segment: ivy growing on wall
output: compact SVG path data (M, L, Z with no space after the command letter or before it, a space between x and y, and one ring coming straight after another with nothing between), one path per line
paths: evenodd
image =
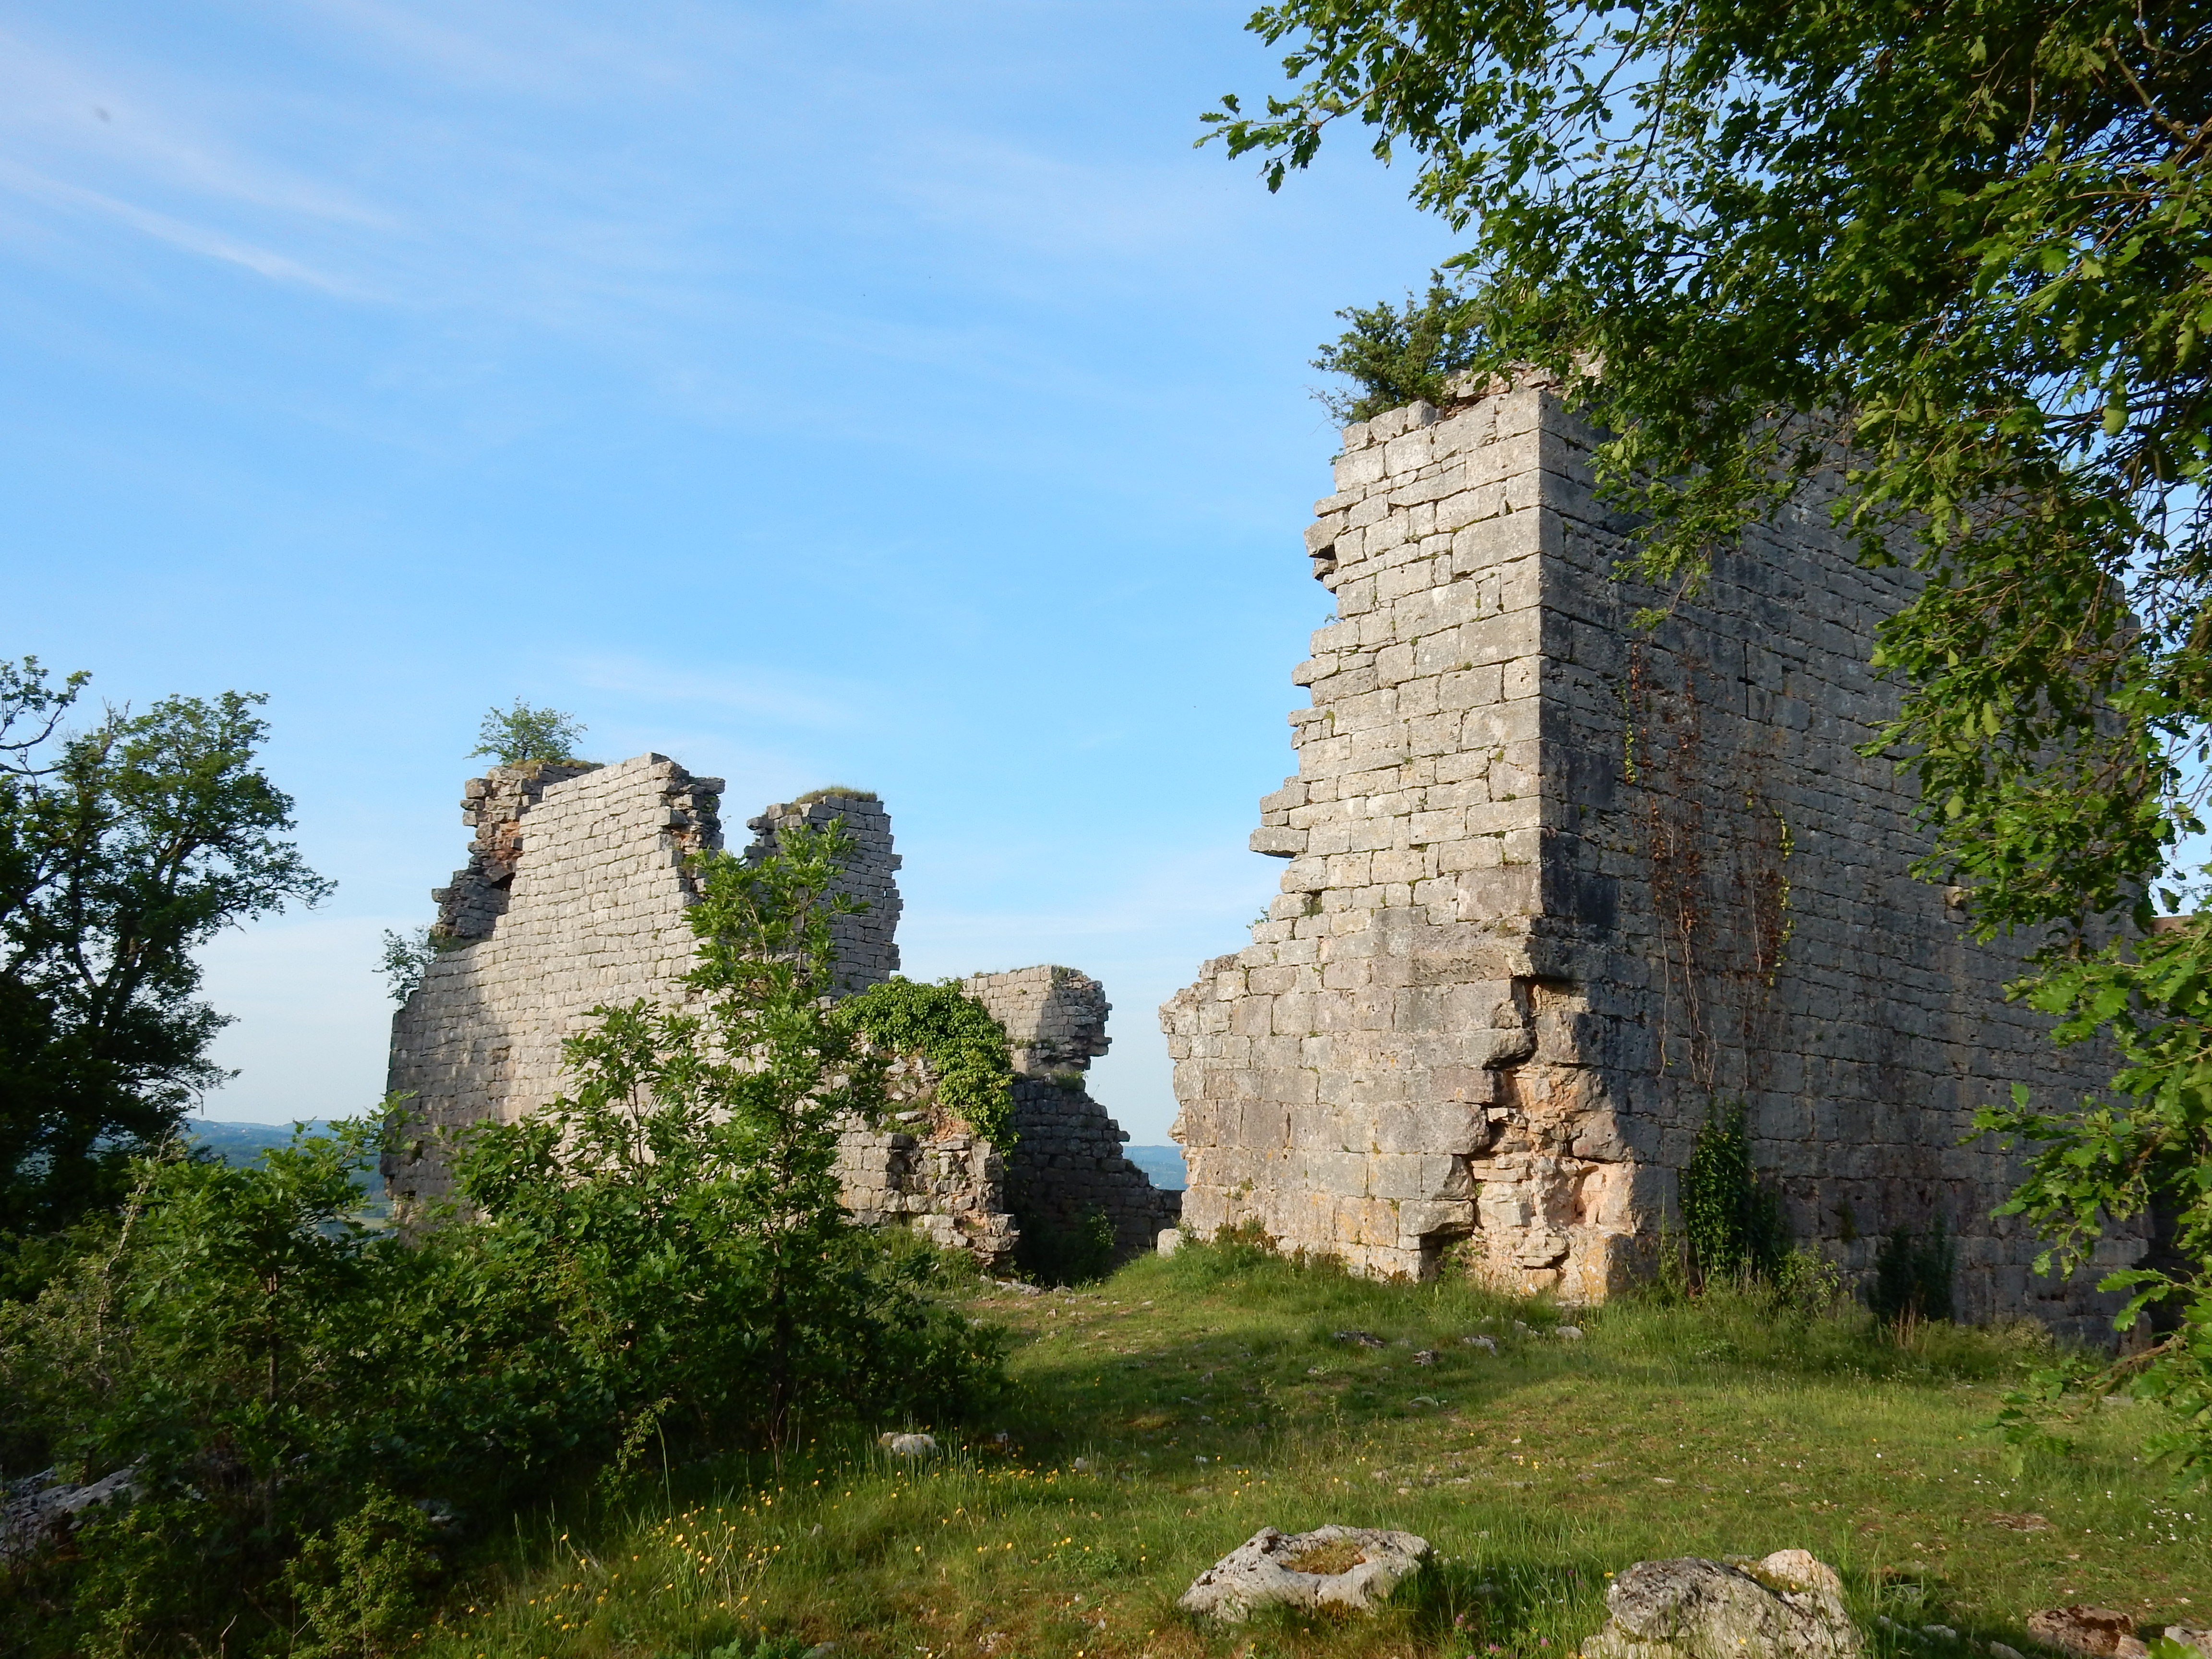
M1012 1071L1006 1031L979 1002L962 993L954 981L926 983L895 977L852 996L838 1006L841 1016L878 1047L921 1054L937 1078L937 1103L960 1117L1003 1152L1016 1142L1011 1095Z

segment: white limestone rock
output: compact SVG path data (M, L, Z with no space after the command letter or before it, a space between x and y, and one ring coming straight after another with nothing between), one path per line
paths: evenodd
M1585 1659L1863 1659L1864 1647L1843 1605L1841 1581L1834 1571L1804 1550L1788 1549L1754 1561L1745 1558L1725 1562L1692 1558L1638 1563L1619 1576L1607 1589L1608 1623L1581 1648Z
M1242 1622L1256 1608L1277 1605L1304 1609L1334 1607L1359 1612L1373 1611L1402 1580L1419 1571L1430 1549L1426 1540L1409 1533L1331 1525L1291 1536L1267 1527L1199 1576L1178 1601L1185 1610L1228 1623ZM1301 1571L1296 1564L1325 1555L1357 1555L1357 1559L1334 1571Z
M0 1483L0 1561L26 1559L39 1553L87 1510L137 1495L138 1474L134 1465L114 1471L97 1480L76 1486L58 1480L51 1469L15 1482Z

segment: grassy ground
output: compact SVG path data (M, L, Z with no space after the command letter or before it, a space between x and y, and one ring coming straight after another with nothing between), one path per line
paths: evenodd
M1012 1328L1021 1392L997 1422L942 1439L947 1455L911 1466L869 1446L814 1446L776 1472L727 1467L673 1472L663 1491L586 1531L551 1516L425 1635L422 1651L484 1658L789 1653L828 1640L844 1656L1172 1656L1565 1659L1601 1621L1606 1577L1638 1559L1807 1547L1842 1569L1881 1653L1946 1659L1996 1638L2033 1651L2021 1626L2033 1609L2081 1600L2127 1609L2142 1623L2212 1622L2212 1566L2200 1506L2137 1456L2154 1409L2126 1404L2096 1413L2070 1456L2021 1462L1984 1431L2002 1386L2037 1351L2030 1335L1926 1328L1902 1344L1844 1318L1791 1316L1748 1301L1714 1297L1691 1308L1626 1303L1578 1316L1581 1340L1553 1334L1563 1315L1455 1286L1379 1286L1227 1247L1138 1262L1097 1287L1030 1296L984 1287L975 1312ZM1231 1632L1197 1626L1173 1607L1194 1575L1265 1524L1298 1531L1328 1522L1409 1529L1431 1540L1437 1558L1378 1617L1346 1620L1269 1618ZM1897 1634L1875 1620L1954 1626L1960 1640ZM1337 1336L1351 1329L1382 1340L1373 1349Z

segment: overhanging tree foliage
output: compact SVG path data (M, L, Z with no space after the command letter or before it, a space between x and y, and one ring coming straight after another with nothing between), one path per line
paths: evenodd
M1413 159L1413 198L1470 235L1457 261L1483 341L1476 368L1549 368L1613 435L1599 457L1607 493L1646 516L1636 573L1663 586L1694 587L1710 551L1791 498L1839 479L1833 507L1871 562L1911 561L1926 575L1921 596L1883 630L1878 659L1905 692L1885 743L1917 774L1935 847L1921 873L1967 887L1979 930L2048 929L2032 996L2076 1037L2119 1024L2130 1059L2109 1104L2019 1102L1982 1121L2045 1148L2016 1203L2052 1231L2058 1266L2071 1268L2109 1219L2163 1211L2179 1257L2114 1281L2189 1315L2144 1363L2212 1396L2212 1054L2203 1015L2212 926L2142 938L2161 871L2194 817L2212 694L2206 498L2212 262L2206 161L2212 131L2212 13L2180 3L1778 0L1294 0L1255 13L1250 28L1289 48L1290 92L1250 114L1232 97L1207 118L1233 154L1259 153L1270 188L1312 159L1333 123L1364 124L1378 157Z
M141 714L112 708L78 732L64 727L87 676L76 673L57 684L33 658L0 665L0 1236L49 1231L118 1195L125 1162L169 1133L198 1091L222 1079L206 1050L227 1018L197 999L201 970L191 952L227 927L329 892L279 833L291 828L291 803L253 763L267 728L252 710L264 698L230 692L213 700L167 697Z

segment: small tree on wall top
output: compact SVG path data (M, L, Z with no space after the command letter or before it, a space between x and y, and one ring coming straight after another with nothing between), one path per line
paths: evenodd
M516 766L536 763L574 762L576 749L587 728L569 714L550 708L532 707L518 696L509 708L488 710L480 726L478 746L471 751L471 757L489 757L499 766Z
M1345 376L1354 384L1352 393L1322 392L1316 394L1332 416L1343 422L1360 422L1422 398L1438 404L1449 399L1450 377L1472 365L1484 340L1472 299L1433 278L1425 298L1417 304L1409 292L1402 312L1386 300L1371 307L1352 307L1335 313L1352 325L1334 342L1322 346L1311 366Z

